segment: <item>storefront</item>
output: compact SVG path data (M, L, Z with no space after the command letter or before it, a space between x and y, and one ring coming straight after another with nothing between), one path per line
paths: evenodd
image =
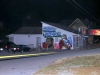
M62 49L66 49L71 48L69 49L74 49L80 46L81 45L82 47L82 40L79 34L68 31L67 32L67 28L62 28L62 26L57 27L58 25L55 26L55 25L42 22L42 36L43 34L42 39L42 48L45 49L57 49L61 50Z
M89 32L89 34L92 38L93 39L93 43L95 43L99 44L100 42L100 29L90 29Z

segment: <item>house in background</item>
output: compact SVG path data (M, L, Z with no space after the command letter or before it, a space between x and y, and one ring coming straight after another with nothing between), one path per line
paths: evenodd
M79 27L82 28L93 29L94 27L95 25L96 27L96 23L88 20L89 19L83 19L85 20L78 18L76 19L64 20L63 19L60 23L59 21L59 24L64 25L68 27L70 27L74 29L78 29Z
M87 29L89 28L84 24L84 22L77 18L77 19L68 26L69 27L73 29L78 30L79 28L82 29L84 28Z
M85 19L85 20L77 18L78 19L72 20L63 20L60 22L59 23L59 24L66 25L68 27L79 31L80 36L81 35L84 37L83 44L85 46L87 46L89 42L90 39L91 41L90 41L91 43L92 44L91 40L92 42L93 40L94 35L93 37L93 35L89 35L88 30L95 28L93 27L96 26L96 23L88 20L89 19ZM80 33L81 31L83 33L81 34ZM77 35L77 37L78 37L78 36Z
M25 45L31 46L35 48L37 45L37 44L41 44L42 28L43 27L38 27L28 26L24 26L22 27L15 32L9 35L8 34L9 40L9 41L14 42L15 44L22 45L20 44Z
M83 35L83 45L84 47L88 46L88 38L89 40L88 29L89 23L87 19L86 20L82 20L77 18L73 23L72 23L67 27L80 31L78 32L82 37ZM81 31L82 34L80 34ZM78 37L78 36L77 35L77 37Z

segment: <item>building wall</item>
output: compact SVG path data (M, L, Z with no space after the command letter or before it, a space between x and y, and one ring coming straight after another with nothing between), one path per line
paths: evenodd
M66 36L67 34L67 38L71 37L73 43L73 35L77 35L77 34L64 30L53 26L45 23L43 21L42 24L42 36L44 32L43 31L43 27L52 27L56 28L56 32L61 32L61 35L65 34ZM58 43L62 38L60 37L53 37L54 41L54 43ZM42 37L42 42L45 42L46 40L46 39L43 35ZM73 49L73 45L72 43L72 48L70 49Z
M21 44L28 45L32 45L32 43L34 47L36 47L37 41L37 39L35 38L40 37L43 35L41 34L10 34L12 35L7 35L10 37L8 38L13 37L13 41L11 42L14 42L16 44ZM40 40L40 42L41 42L41 41Z

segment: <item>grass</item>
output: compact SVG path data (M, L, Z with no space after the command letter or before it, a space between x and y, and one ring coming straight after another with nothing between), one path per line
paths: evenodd
M75 57L69 58L65 58L58 60L46 67L40 70L33 75L99 75L100 74L99 70L100 72L100 55L93 55L91 56L85 56Z

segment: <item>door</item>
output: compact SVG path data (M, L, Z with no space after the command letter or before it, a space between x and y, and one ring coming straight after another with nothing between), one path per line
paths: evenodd
M41 37L36 37L36 45L41 45Z
M78 36L78 47L82 47L83 45L83 41L82 36Z
M78 47L78 36L77 35L73 35L73 47L74 49Z

